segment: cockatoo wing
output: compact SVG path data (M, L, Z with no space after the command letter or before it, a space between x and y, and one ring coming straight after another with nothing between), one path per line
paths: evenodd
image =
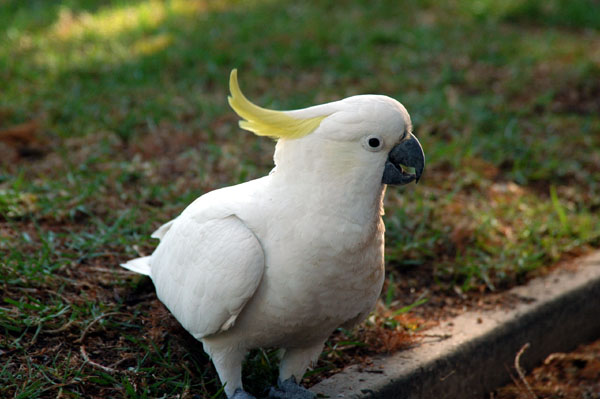
M162 239L164 236L169 230L176 219L174 219L162 225L155 231L151 234L151 237L154 238L158 239Z
M150 261L153 256L143 256L145 257L136 258L128 261L128 262L121 264L121 266L131 271L149 276L151 275L151 268ZM153 232L151 236L152 238L161 239L163 238L173 224L176 219L174 219L160 226L157 230Z
M254 294L261 281L265 266L265 261L262 246L255 235L237 216L233 215L208 220L192 216L182 215L173 221L164 232L160 243L150 260L152 278L159 298L184 327L197 339L228 329L232 326L247 302Z

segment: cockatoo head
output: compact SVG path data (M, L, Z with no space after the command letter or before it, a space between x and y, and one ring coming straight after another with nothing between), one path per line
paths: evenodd
M333 102L293 111L278 111L265 109L250 102L240 90L237 79L237 70L231 72L229 103L242 119L239 126L258 135L268 136L278 139L275 159L278 169L281 163L290 168L313 169L322 173L325 169L330 174L328 178L335 178L335 173L343 174L353 170L364 170L376 175L383 184L403 185L420 179L424 168L425 158L421 145L413 134L410 117L404 106L394 99L380 95L360 95ZM401 166L414 167L415 174L405 172Z

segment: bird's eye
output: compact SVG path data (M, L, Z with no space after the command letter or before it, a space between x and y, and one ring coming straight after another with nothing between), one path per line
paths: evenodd
M374 135L369 135L364 138L363 145L367 150L374 152L378 151L382 149L384 145L383 140L380 136Z

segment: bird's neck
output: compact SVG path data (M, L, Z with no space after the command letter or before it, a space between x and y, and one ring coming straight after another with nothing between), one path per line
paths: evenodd
M297 206L307 212L316 212L326 215L334 215L357 224L367 225L378 221L383 211L383 198L386 186L381 183L381 172L376 168L365 168L358 165L351 159L343 159L344 153L338 148L328 156L323 156L324 150L320 147L318 156L310 146L304 146L299 141L295 141L293 151L283 147L280 141L275 155L276 167L271 177L279 186L284 187L297 199Z

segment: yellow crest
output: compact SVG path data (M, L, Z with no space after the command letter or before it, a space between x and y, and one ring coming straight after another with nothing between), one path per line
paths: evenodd
M243 120L239 122L239 126L243 129L250 131L260 136L268 136L276 138L296 139L312 133L326 116L322 116L304 119L298 119L288 115L281 111L269 110L256 105L249 101L240 90L237 77L237 70L233 69L230 76L230 88L231 96L228 97L228 102L232 108Z

